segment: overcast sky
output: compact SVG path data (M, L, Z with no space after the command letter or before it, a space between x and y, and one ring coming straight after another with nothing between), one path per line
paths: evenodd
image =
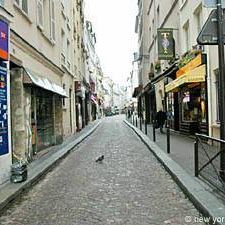
M92 22L94 31L97 39L96 50L100 60L103 71L105 75L110 77L117 83L124 84L132 69L133 52L136 51L137 41L136 42L135 25L135 19L137 12L137 0L85 0L85 6L86 18Z

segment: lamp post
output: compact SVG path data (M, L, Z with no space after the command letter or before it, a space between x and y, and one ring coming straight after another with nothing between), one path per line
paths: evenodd
M169 155L170 151L170 125L168 120L169 118L168 112L169 106L168 108L167 101L168 95L165 89L165 85L169 83L168 81L168 77L167 76L166 81L164 84L164 90L165 100L164 98L165 105L166 121L166 132L167 136L166 134L167 138L167 152Z
M220 125L220 139L225 140L225 114L224 116L225 110L224 112L225 106L225 76L224 57L224 46L223 27L223 13L221 4L221 0L217 0L217 13L218 19L217 17L218 25L218 47L219 67L219 93L220 105L219 109ZM222 179L225 179L225 145L221 143L221 151L222 149L220 164L221 174Z

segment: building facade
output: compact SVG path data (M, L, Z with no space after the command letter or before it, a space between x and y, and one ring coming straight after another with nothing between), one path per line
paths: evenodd
M0 4L0 184L4 183L8 178L10 171L10 167L12 163L12 151L11 146L10 123L11 119L10 108L10 88L9 65L9 58L10 30L11 22L13 22L13 15L9 11L5 9L5 3L3 0Z
M51 0L47 1L39 0L35 1L21 0L15 0L11 1L1 1L0 10L0 20L9 24L9 46L8 50L9 52L8 61L1 58L0 64L7 62L7 68L8 102L4 109L7 112L2 116L7 117L9 122L8 136L9 140L8 145L8 152L1 147L0 162L1 171L0 174L0 184L6 181L9 177L10 169L10 165L17 161L22 161L29 162L35 159L35 155L44 149L63 142L64 139L76 132L78 125L76 111L76 82L79 81L86 85L83 92L82 107L83 112L81 120L81 128L86 124L85 118L85 105L86 89L89 88L88 82L85 82L85 62L84 57L85 53L83 37L84 12L82 0L70 1L61 0L59 1ZM4 74L1 77L1 86L6 88ZM13 24L9 22L13 20ZM2 23L0 27L2 29Z
M168 120L172 129L187 133L194 133L198 132L211 135L209 136L219 137L218 87L218 55L216 46L201 46L197 44L197 38L199 33L209 14L212 9L205 8L201 0L196 1L186 0L171 0L166 5L164 1L156 0L138 0L138 6L139 10L135 29L139 36L139 51L137 60L139 65L138 69L139 73L139 88L135 89L139 104L139 116L142 116L148 122L153 122L155 113L161 109L168 112ZM160 48L167 48L168 41L167 36L160 37L160 33L163 29L172 33L173 39L170 44L173 46L173 55L168 58L163 57Z

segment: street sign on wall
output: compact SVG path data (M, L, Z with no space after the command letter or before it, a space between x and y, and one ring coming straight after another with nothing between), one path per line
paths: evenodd
M4 60L8 60L8 54L9 56L8 51L8 23L7 23L4 21L0 19L0 58Z
M0 155L3 155L8 153L9 152L8 143L8 122L7 95L7 64L0 59Z
M173 37L173 30L169 28L161 28L157 30L158 44L158 59L161 60L170 60L174 58L174 49L175 47Z
M216 8L217 6L217 0L203 0L203 6L209 8ZM221 0L222 6L222 8L225 8L225 0Z
M218 45L218 36L217 13L217 9L214 9L210 14L207 20L199 34L197 38L197 40L198 44L203 45ZM225 19L223 15L223 22L224 42L225 44Z

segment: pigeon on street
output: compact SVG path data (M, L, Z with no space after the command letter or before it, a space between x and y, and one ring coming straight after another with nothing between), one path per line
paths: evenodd
M98 157L95 162L99 162L99 163L103 161L104 157L104 155L103 155L99 157Z

